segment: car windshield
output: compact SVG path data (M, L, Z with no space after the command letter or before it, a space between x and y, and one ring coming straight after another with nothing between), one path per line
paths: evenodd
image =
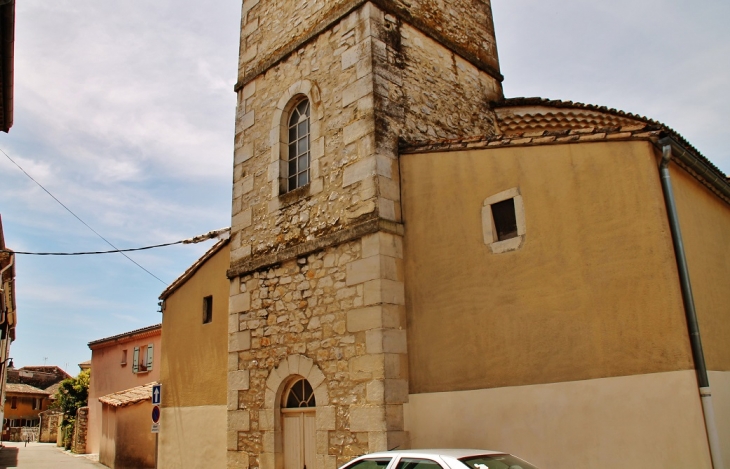
M488 455L474 456L458 459L471 469L537 469L536 467L520 459L508 454L498 454L494 455Z

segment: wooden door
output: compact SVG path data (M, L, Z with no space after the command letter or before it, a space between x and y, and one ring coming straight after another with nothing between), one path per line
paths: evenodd
M314 407L304 409L282 409L283 429L284 469L315 469L316 442L316 415Z

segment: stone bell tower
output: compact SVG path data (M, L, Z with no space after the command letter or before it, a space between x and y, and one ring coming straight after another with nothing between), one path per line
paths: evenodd
M488 103L503 96L489 0L244 0L237 97L230 279L228 394L228 468L334 469L355 455L409 445L403 422L403 406L409 395L402 238L405 229L401 215L398 141L495 134L494 119Z

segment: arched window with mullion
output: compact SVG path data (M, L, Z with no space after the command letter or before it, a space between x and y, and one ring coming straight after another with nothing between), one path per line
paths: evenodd
M304 99L296 105L292 111L289 119L288 146L288 157L287 192L309 184L310 178L310 104L308 99Z

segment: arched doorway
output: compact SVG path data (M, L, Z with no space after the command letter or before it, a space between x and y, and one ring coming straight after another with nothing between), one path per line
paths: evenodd
M302 377L298 377L293 379L282 395L281 410L284 456L284 469L315 469L316 441L316 403L313 389L308 380Z

